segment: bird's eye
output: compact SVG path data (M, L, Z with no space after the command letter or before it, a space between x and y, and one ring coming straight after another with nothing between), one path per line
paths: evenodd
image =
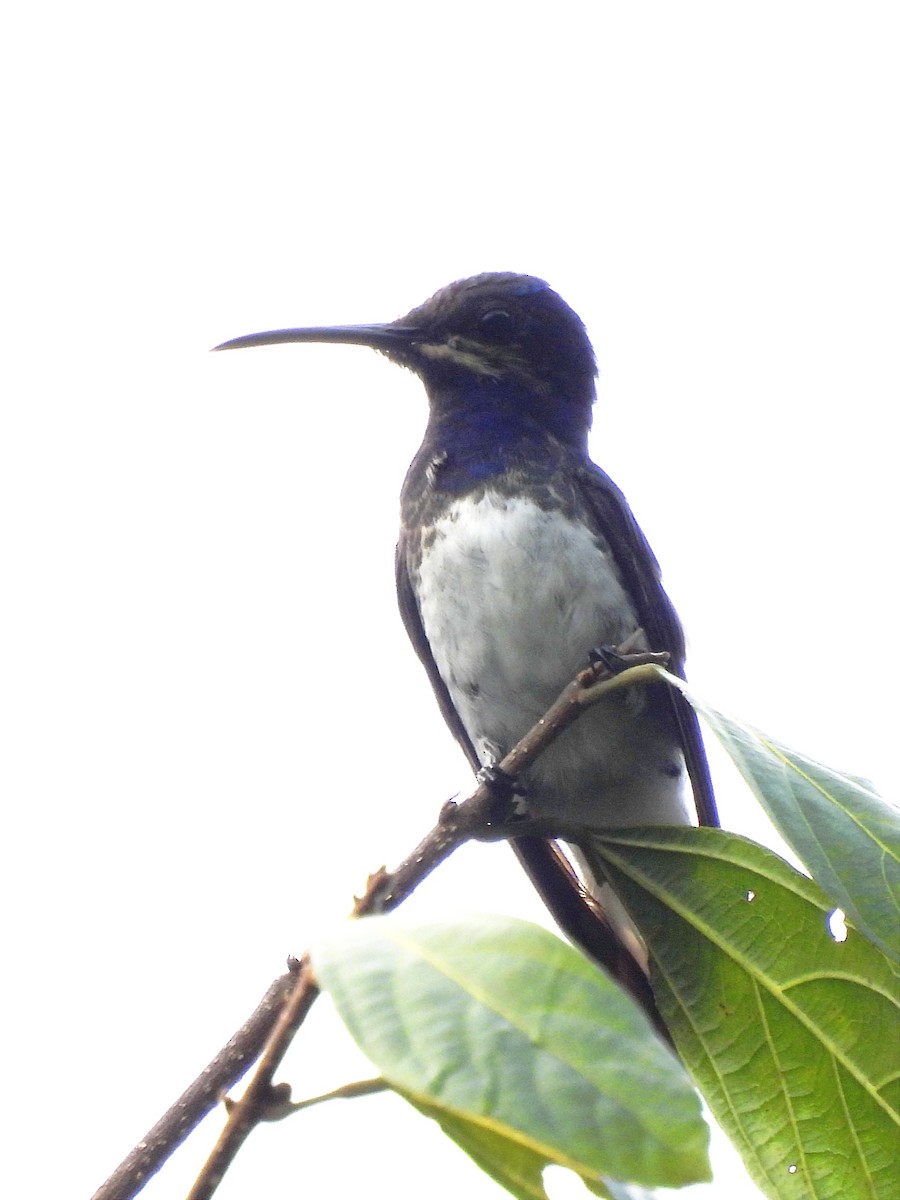
M508 311L500 309L493 309L486 312L480 317L479 324L481 331L489 337L491 341L498 343L505 343L511 341L515 331L515 324L512 316Z

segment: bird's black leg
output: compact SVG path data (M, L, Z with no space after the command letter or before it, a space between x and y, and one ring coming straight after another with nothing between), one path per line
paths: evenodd
M650 661L666 663L669 655L660 655L649 653L642 649L643 632L639 627L618 645L602 644L592 649L589 653L590 667L596 670L601 667L607 671L610 676L615 676L640 663Z
M592 667L602 666L612 675L618 675L632 665L618 647L607 644L603 644L589 651L589 660Z
M522 799L527 791L518 777L505 771L495 762L490 762L477 770L476 780L489 788L493 799L490 815L490 824L495 825L505 825L522 815Z

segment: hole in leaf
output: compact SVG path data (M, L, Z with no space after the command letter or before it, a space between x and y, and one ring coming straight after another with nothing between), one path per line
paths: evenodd
M788 1174L794 1174L797 1172L797 1168L796 1164L791 1164L788 1168Z
M756 893L752 889L748 889L745 898L748 902L752 902L756 897Z
M841 943L847 940L848 932L845 920L845 915L841 909L836 908L827 916L827 924L829 932L833 940L837 943Z

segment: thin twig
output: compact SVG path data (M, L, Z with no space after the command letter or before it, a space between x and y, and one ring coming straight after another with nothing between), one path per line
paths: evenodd
M269 1121L281 1120L300 1111L322 1103L338 1099L353 1099L363 1096L393 1090L383 1077L376 1077L344 1084L328 1092L294 1102L287 1099L281 1102L277 1102L267 1110L265 1119Z
M436 867L464 842L473 838L486 839L538 835L558 836L565 832L556 821L551 828L529 819L497 823L493 818L497 800L495 787L489 783L480 783L465 800L457 804L451 801L444 806L437 824L406 859L391 873L383 869L370 877L365 894L355 902L354 915L358 916L391 910L404 900ZM628 669L613 676L600 664L582 671L563 691L554 703L498 765L503 774L513 778L521 774L586 709L614 690L637 683L660 682L655 668L668 662L669 655L649 653L627 655Z
M241 1099L231 1108L225 1128L188 1195L188 1200L209 1200L242 1145L254 1127L264 1118L273 1098L272 1080L294 1036L319 992L309 961L304 956L300 970L293 982L293 986L259 1061L257 1069Z
M94 1195L93 1200L125 1200L134 1196L157 1171L228 1090L244 1075L263 1049L294 982L299 963L294 959L291 971L273 981L254 1012L196 1079L135 1147Z
M227 1124L189 1195L189 1200L207 1200L212 1196L226 1169L256 1123L279 1115L285 1096L271 1085L274 1073L319 991L308 963L292 963L292 972L274 981L256 1011L94 1195L93 1200L131 1200L229 1088L237 1082L263 1050L257 1069L242 1098L230 1106ZM382 869L369 878L365 894L354 903L354 917L396 908L453 851L470 838L503 838L542 833L549 837L566 832L560 828L543 830L542 825L528 820L497 821L497 797L494 785L482 783L462 803L445 803L437 824L393 873ZM500 771L512 778L522 772L585 710L611 691L634 684L660 681L655 667L668 661L668 655L642 653L621 656L630 666L620 674L612 675L600 664L583 671L564 690L548 711L499 764Z

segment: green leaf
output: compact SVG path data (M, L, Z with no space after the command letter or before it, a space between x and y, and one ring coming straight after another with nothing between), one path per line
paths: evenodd
M604 975L554 935L527 922L492 916L414 922L395 914L352 922L312 950L313 967L355 1040L392 1086L438 1123L479 1165L518 1197L545 1197L540 1171L550 1162L573 1169L601 1195L603 1175L649 1185L675 1186L710 1177L706 1149L708 1137L698 1098L681 1066L633 1003Z
M851 929L846 942L835 942L826 925L832 904L817 885L772 853L743 838L717 830L677 828L629 831L592 840L591 848L646 941L652 957L654 992L678 1047L718 1121L734 1141L756 1183L770 1196L785 1200L895 1200L900 1174L900 1000L896 967L874 945Z
M694 695L681 681L666 675L668 682L678 686L723 744L776 828L831 899L860 931L900 962L900 811L885 802L867 782L830 769L785 747L765 735L722 714Z
M453 1112L444 1105L426 1102L422 1097L397 1088L398 1092L423 1114L435 1120L446 1134L464 1150L482 1170L513 1195L523 1200L548 1200L542 1177L543 1169L552 1161L543 1150L532 1146L519 1136L510 1136L506 1130L494 1130L479 1120ZM610 1193L597 1178L582 1175L586 1186L597 1195L609 1199Z

